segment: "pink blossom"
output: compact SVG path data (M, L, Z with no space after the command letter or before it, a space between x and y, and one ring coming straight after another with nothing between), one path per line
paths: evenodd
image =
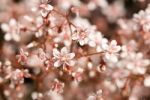
M109 45L108 43L109 42L105 39L102 40L102 45L101 45L103 50L106 51L105 56L105 58L104 59L108 61L115 62L119 61L118 60L117 55L116 57L116 53L120 51L121 49L121 47L117 45L117 44L116 40L112 40Z
M20 53L21 54L17 55L18 62L22 64L25 64L27 62L28 56L29 55L27 51L26 53L23 49L20 49Z
M6 79L10 79L13 84L17 84L25 82L24 81L24 77L30 77L30 75L28 71L29 70L23 70L17 69L13 71L8 74L5 78Z
M84 32L80 31L75 31L72 36L72 37L73 40L77 40L82 47L85 43L86 45L88 41L88 36L86 32L82 31Z
M66 47L63 47L60 52L56 49L53 49L53 55L55 60L56 60L54 64L54 67L60 67L62 65L66 64L70 66L73 66L74 65L74 61L72 60L75 56L75 54L73 53L69 53Z
M58 93L62 93L63 91L64 85L66 85L62 82L61 82L57 79L55 79L53 84L51 88L52 88L52 90Z

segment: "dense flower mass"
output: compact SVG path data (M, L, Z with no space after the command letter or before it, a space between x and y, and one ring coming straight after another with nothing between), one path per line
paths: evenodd
M0 0L0 76L0 100L150 100L150 91L149 93L150 85L150 0Z

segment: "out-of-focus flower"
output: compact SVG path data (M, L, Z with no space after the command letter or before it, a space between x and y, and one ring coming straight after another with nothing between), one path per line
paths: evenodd
M32 92L31 96L33 100L43 99L41 98L43 98L43 94L38 92Z
M73 78L74 76L75 81L80 82L82 79L82 77L81 77L84 70L82 68L78 68L78 70L77 71L72 73Z
M135 21L138 25L139 29L143 29L144 32L150 32L150 7L146 7L148 8L146 10L142 10L138 12L140 13L134 14L133 21Z
M73 66L74 65L74 61L72 60L75 56L75 53L69 53L66 47L63 47L60 52L56 49L53 49L53 53L54 59L57 61L54 63L54 67L60 67L62 65L66 64L70 66Z
M89 44L88 42L89 46L94 47L96 47L96 49L98 52L101 51L101 46L100 45L102 40L102 36L101 32L98 32L94 33L90 33L89 38Z
M127 61L127 67L126 65L127 69L131 70L134 74L144 74L146 70L146 65L147 67L150 63L150 61L148 59L144 59L143 56L143 54L142 53L138 53L132 52L132 54L131 52L129 56L128 54L128 61L127 59L128 63Z
M129 54L135 51L136 51L137 47L137 45L136 41L132 40L130 41L125 45L122 46L122 51L120 56L123 58L127 57L129 55L131 55Z
M87 99L88 100L103 100L102 95L102 90L101 89L99 90L95 93L91 94Z
M27 61L29 54L29 53L24 51L23 49L20 49L20 51L19 55L17 55L18 62L24 65Z
M13 71L8 74L5 78L6 79L10 79L13 84L22 84L24 81L24 77L30 77L30 75L28 71L29 70L23 70L17 69Z
M108 6L103 7L102 12L102 13L106 15L106 16L110 22L114 22L119 18L125 15L125 10L124 5L122 1L116 1L114 2ZM101 0L103 1L105 0Z
M146 76L144 80L144 86L146 87L150 87L150 76Z
M58 92L50 90L47 92L48 98L49 96L51 100L63 100L63 99L62 95L57 93Z
M42 16L45 17L49 14L48 13L54 9L52 5L48 4L40 4L39 8L40 6L41 10L42 11L40 11Z
M53 92L54 91L58 93L62 93L63 91L64 86L65 84L61 82L57 79L56 80L55 78L54 83L51 88Z
M66 30L64 30L59 34L58 35L54 40L54 42L58 43L63 42L66 47L67 45L67 47L71 45L71 44L70 31L69 33L67 28L64 29ZM54 33L54 32L53 31L53 33Z
M38 53L38 57L43 61L45 61L47 59L46 54L42 48L39 48Z
M5 40L8 41L13 40L17 42L21 41L20 40L19 29L19 25L15 19L10 19L9 23L8 24L6 23L2 23L1 27L4 32L6 32L5 36L4 37Z
M104 51L106 51L105 56L105 60L113 62L117 62L118 60L116 54L118 52L121 50L121 47L117 45L117 41L116 40L112 40L109 45L108 41L105 39L103 39L102 42L101 46Z

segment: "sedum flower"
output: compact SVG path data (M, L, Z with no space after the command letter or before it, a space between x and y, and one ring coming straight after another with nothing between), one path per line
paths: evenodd
M26 78L30 77L29 71L26 69L25 70L15 69L15 70L11 72L7 75L6 75L5 79L10 79L13 84L18 84L18 83L22 84L24 81L25 76Z
M108 40L104 39L103 38L102 43L101 45L103 50L106 51L104 59L107 61L107 60L113 62L117 62L118 60L116 54L118 52L121 50L121 47L117 45L117 41L116 40L112 40L109 45Z
M53 84L51 88L51 90L56 92L57 93L62 93L65 85L62 81L61 83L58 79L55 79Z
M146 71L146 65L147 67L150 63L150 60L148 59L146 59L144 58L142 53L140 52L137 53L133 52L132 53L131 52L129 56L128 54L128 62L126 66L128 70L129 70L135 74L144 74Z
M76 31L75 31L72 36L72 40L77 40L82 47L85 43L86 45L88 41L88 36L86 32L82 31L84 32Z
M18 61L20 63L23 65L26 63L29 55L29 53L24 51L23 49L20 49L19 55L17 55Z
M144 10L140 10L137 14L134 14L133 19L137 24L139 29L141 29L142 28L144 32L150 32L150 7L148 7Z
M15 40L13 41L19 42L20 40L19 29L19 25L16 20L12 18L12 20L11 18L8 24L7 23L3 23L1 26L2 30L7 33L5 34L4 38L7 42L8 41Z
M69 53L66 47L63 47L60 52L56 49L53 49L53 52L54 60L56 60L55 64L54 62L54 67L60 67L60 66L65 64L71 66L75 65L74 64L74 61L72 60L75 56L75 53Z

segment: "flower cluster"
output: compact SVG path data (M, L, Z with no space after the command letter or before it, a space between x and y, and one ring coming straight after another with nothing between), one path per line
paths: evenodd
M125 99L134 100L138 100L145 99L145 96L149 98L149 92L146 92L148 87L150 87L150 11L150 4L149 0L74 0L0 0L0 56L0 100L75 100L121 100Z

